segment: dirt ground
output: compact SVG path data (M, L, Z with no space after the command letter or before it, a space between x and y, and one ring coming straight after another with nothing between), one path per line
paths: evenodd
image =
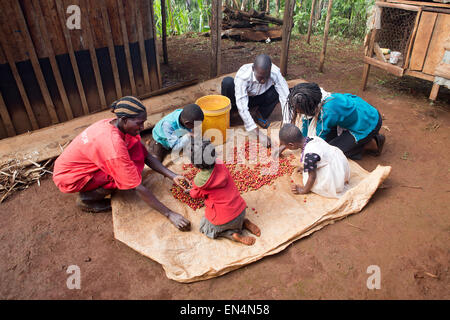
M410 78L397 78L372 67L366 92L359 91L362 68L362 44L333 40L329 42L324 73L317 73L321 44L320 38L314 38L310 46L306 44L304 37L296 37L291 41L288 79L301 78L318 83L329 91L355 93L379 109L384 117L382 133L387 137L383 154L378 159L367 155L359 164L367 170L372 170L379 164L392 166L392 173L363 210L294 243L282 252L215 279L189 284L182 284L168 279L159 264L139 254L114 238L111 213L87 214L74 207L75 195L61 193L49 178L13 196L0 206L0 299L449 299L450 233L450 168L449 164L450 122L450 90L442 89L434 105L427 100L432 83ZM208 74L208 38L192 35L168 39L170 66L162 66L166 85L193 78L206 79ZM279 64L281 43L236 43L226 39L222 43L222 73L235 72L241 64L251 62L257 54L265 52L273 57L274 63ZM69 290L66 285L69 265L79 265L81 272L81 290ZM381 290L369 290L366 285L369 265L378 265L381 271Z

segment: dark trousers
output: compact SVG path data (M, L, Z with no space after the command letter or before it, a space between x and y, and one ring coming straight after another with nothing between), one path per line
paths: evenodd
M249 109L258 106L258 110L264 120L269 118L275 107L279 101L279 96L275 88L275 86L271 86L267 91L260 95L256 96L249 96L249 101L248 105ZM222 80L221 89L221 94L228 97L231 101L232 107L231 111L237 111L237 108L235 94L235 88L234 79L231 77L226 77Z
M379 113L379 119L376 127L364 138L356 142L355 137L346 129L339 137L337 134L337 128L333 128L331 132L327 135L326 140L329 144L337 147L342 150L345 155L349 158L353 160L358 160L362 159L362 153L365 145L371 141L374 137L374 136L378 134L380 129L382 125L382 118Z

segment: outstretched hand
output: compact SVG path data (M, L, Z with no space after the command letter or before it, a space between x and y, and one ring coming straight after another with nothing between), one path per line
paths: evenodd
M267 147L267 148L271 148L271 139L266 135L260 131L259 130L258 136L260 144Z
M171 222L173 224L181 231L189 231L191 226L190 223L190 221L185 218L181 215L177 213L173 212L170 212L168 216L168 218Z
M183 189L184 192L188 192L190 190L191 186L190 182L187 179L187 178L181 175L178 175L173 178L174 183L179 186L179 187Z

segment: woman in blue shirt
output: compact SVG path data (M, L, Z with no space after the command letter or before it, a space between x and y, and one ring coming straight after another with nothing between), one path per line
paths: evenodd
M300 126L304 136L318 136L328 142L329 144L337 147L343 151L345 155L351 159L358 160L362 158L363 151L369 151L377 156L381 154L385 140L385 137L379 133L382 123L382 119L378 110L356 95L336 93L328 94L324 91L315 83L301 83L292 88L288 98L289 110L289 118L291 123L295 124L297 116L300 116L301 121Z

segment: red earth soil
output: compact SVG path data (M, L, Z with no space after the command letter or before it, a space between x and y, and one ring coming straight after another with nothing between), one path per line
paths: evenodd
M387 136L383 154L378 159L368 155L358 164L371 171L379 164L392 166L392 173L363 210L294 243L282 252L217 278L190 284L181 284L167 278L161 266L114 239L111 213L87 214L74 207L76 195L61 193L49 178L23 192L16 193L0 206L0 299L449 299L450 187L449 147L450 139L449 89L441 89L436 103L430 103L428 98L432 83L411 78L398 78L378 69L371 69L367 91L360 92L363 50L362 45L340 40L329 40L324 74L317 71L321 45L321 38L313 38L311 45L307 45L303 36L293 38L290 48L288 79L301 78L318 83L328 91L356 93L379 109L383 116L382 133ZM208 78L209 39L194 35L169 38L169 66L162 66L165 86L193 78ZM279 64L281 43L236 43L226 39L222 43L222 73L234 72L243 64L252 61L257 54L266 53L271 55L275 64ZM69 265L79 265L81 272L81 290L69 290L66 285ZM369 290L366 285L370 265L379 265L381 272L381 290ZM274 120L281 115L278 109L273 116Z

